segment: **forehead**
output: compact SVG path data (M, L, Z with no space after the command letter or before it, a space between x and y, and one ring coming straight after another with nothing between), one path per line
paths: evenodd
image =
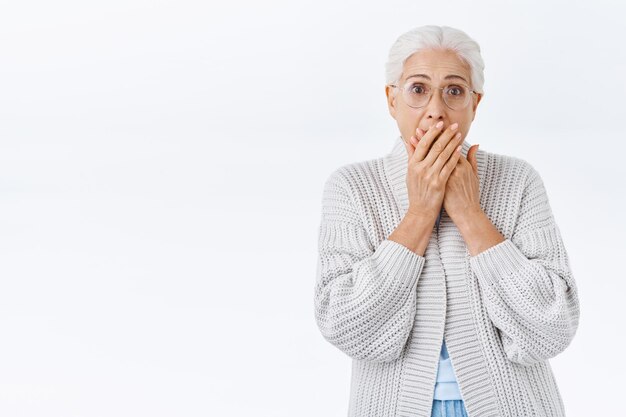
M410 56L405 62L403 67L402 80L405 80L412 75L417 74L424 74L428 76L435 82L442 80L449 75L457 75L462 77L469 83L471 82L470 77L470 68L468 64L461 60L455 52L450 50L429 50L431 49L417 52Z

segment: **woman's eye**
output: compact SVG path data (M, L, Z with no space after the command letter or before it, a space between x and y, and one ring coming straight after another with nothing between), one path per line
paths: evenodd
M464 91L461 87L454 86L447 88L448 94L453 95L462 95Z
M427 91L426 90L422 85L416 84L411 87L411 92L417 94L423 94Z

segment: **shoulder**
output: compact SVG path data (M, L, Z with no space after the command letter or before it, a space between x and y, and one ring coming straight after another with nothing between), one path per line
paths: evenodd
M366 218L376 211L380 204L384 204L384 182L382 178L382 157L344 164L336 168L328 175L324 185L322 200L323 204L323 212L340 211L344 213L350 212L353 222L367 222Z
M510 238L519 230L519 224L526 215L534 216L540 212L546 213L547 194L540 176L536 168L528 161L522 157L486 152L483 158L485 162L483 174L481 194L481 205L486 213L505 237Z
M324 188L340 188L349 193L356 196L364 190L370 189L380 183L379 179L382 169L382 157L348 163L336 168L327 175Z
M487 151L484 152L486 163L486 167L485 174L488 178L489 182L496 182L505 184L510 187L514 188L519 187L523 190L531 182L541 180L538 170L527 160L517 156L495 153Z
M367 211L365 208L370 204L370 199L377 193L372 190L371 183L372 173L376 171L376 167L379 162L379 158L369 160L344 164L334 169L327 177L324 184L322 196L322 216L325 221L338 220L345 224L350 223L359 225L363 223L363 217Z

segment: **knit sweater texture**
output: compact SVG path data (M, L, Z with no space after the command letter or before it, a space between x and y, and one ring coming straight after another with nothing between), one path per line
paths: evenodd
M493 153L480 149L476 152L481 208L506 239L474 256L469 255L463 236L443 209L438 230L434 228L423 257L388 238L407 212L409 202L406 184L408 157L402 138L398 136L388 154L379 158L343 165L332 172L323 187L317 271L314 289L314 315L318 328L325 339L352 359L348 417L430 417L441 346L444 339L469 417L565 417L565 409L549 360L566 349L576 333L579 319L579 304L576 285L562 238L551 209L544 184L537 170L521 158ZM461 152L465 158L471 144L464 140Z

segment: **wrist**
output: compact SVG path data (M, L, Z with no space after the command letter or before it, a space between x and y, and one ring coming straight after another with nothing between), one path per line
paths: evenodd
M404 217L412 220L423 221L431 221L435 222L439 213L440 212L413 209L409 207Z
M454 216L450 215L451 218L461 232L465 230L469 230L472 226L484 219L486 215L480 206L475 206L465 210Z

